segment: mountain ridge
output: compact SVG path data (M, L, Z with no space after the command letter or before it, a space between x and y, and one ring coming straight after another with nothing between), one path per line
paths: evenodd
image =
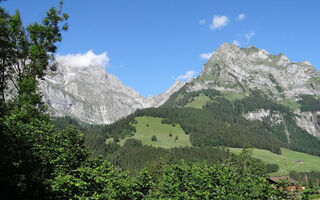
M179 81L178 81L165 92L154 97L143 98L140 94L133 89L125 85L114 75L107 73L103 67L99 66L76 67L72 67L59 63L57 70L54 74L46 76L44 81L41 81L40 85L40 89L43 95L43 99L49 107L49 112L52 116L59 117L67 115L74 117L85 122L97 124L109 124L114 122L119 119L128 115L139 109L151 107L157 107L163 104L168 99L170 95L185 84Z
M273 55L264 50L251 46L248 48L239 48L238 46L228 43L223 43L213 54L203 68L199 76L190 80L186 83L177 81L165 92L156 96L143 98L136 91L126 86L115 76L106 72L102 67L96 66L88 66L84 68L70 67L60 64L58 70L54 76L47 76L45 81L41 83L41 87L45 101L49 106L51 115L60 117L68 115L86 122L98 124L110 124L130 114L139 109L162 106L175 93L179 93L179 90L183 89L187 92L191 92L211 89L234 94L238 94L242 98L250 95L251 91L256 90L260 90L271 99L283 105L288 106L296 115L295 120L298 126L315 136L320 135L320 125L318 118L320 118L320 110L301 110L299 101L303 100L302 95L309 95L318 100L320 96L320 73L313 67L309 61L297 62L292 62L283 54ZM259 117L247 117L247 120L261 120L268 117L274 118L280 118L268 110L258 110L243 114L245 116L261 116Z
M288 104L296 115L296 123L302 128L315 136L320 136L320 110L312 110L314 111L305 110L301 111L299 101L303 100L302 96L309 95L316 99L320 99L320 73L309 61L295 62L291 62L284 54L272 55L265 50L251 46L248 48L240 48L232 44L224 43L216 50L206 64L198 77L194 79L186 85L186 90L189 92L207 89L215 89L219 91L241 94L248 96L252 90L260 90L270 98L283 105ZM255 113L246 113L247 116Z

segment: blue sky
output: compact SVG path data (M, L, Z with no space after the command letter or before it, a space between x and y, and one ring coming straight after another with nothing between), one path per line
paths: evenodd
M65 0L64 11L70 15L69 24L69 31L63 34L63 41L59 45L58 53L62 55L73 54L83 54L93 59L97 59L108 56L101 63L107 63L106 70L110 73L115 74L122 82L138 91L142 96L155 95L164 91L169 87L179 78L186 78L200 73L206 59L202 58L219 47L223 42L238 43L242 48L251 45L264 49L273 54L285 53L291 61L298 61L309 60L319 71L320 67L320 0L226 0L222 1L208 0L93 0L89 1L79 0ZM16 8L20 10L25 24L39 20L43 17L46 10L53 5L57 5L57 1L31 0L10 0L0 4L12 13Z

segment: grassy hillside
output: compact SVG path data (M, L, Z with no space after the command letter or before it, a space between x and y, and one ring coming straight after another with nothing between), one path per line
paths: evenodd
M194 98L190 101L192 102L187 103L184 107L196 108L201 109L203 108L201 107L211 100L209 97L204 95L205 94L200 94L199 96L193 97Z
M170 124L161 124L162 118L154 117L145 116L141 117L137 117L134 119L138 122L136 124L132 124L136 129L136 133L131 137L136 139L141 140L142 144L149 145L166 148L178 147L191 146L190 140L189 139L189 135L186 135L182 128L181 128L179 124L172 125ZM156 135L157 141L152 141L151 139L152 135ZM125 139L120 141L120 145L124 144ZM107 143L109 140L113 140L108 138ZM171 132L172 136L169 135ZM177 139L176 141L176 137L178 137Z
M280 168L278 172L271 174L272 175L280 175L289 174L290 171L304 172L313 170L318 171L320 171L320 157L314 156L304 153L302 153L282 148L281 151L282 151L282 155L278 155L270 152L270 151L259 149L255 149L253 150L253 154L252 156L261 160L266 163L274 164L278 164ZM240 148L230 148L230 151L236 153L240 153L242 149ZM302 161L302 163L297 163L298 159Z

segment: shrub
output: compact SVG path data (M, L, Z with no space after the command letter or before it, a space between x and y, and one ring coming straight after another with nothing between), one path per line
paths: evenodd
M157 137L154 135L152 135L151 139L153 142L157 141Z
M118 136L119 135L115 135L114 137L113 135L113 142L117 143L121 141L120 140Z

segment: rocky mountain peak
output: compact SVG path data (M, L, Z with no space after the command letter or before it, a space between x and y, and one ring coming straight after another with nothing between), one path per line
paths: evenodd
M133 89L125 85L114 75L107 73L103 67L98 65L82 66L81 67L71 66L60 63L56 72L50 76L46 76L44 81L41 82L40 87L43 94L43 97L49 108L51 115L56 116L63 116L68 115L79 119L86 122L98 124L109 124L117 120L130 114L138 109L161 106L169 97L172 93L180 89L185 84L181 82L177 82L165 92L157 96L153 97L144 98L137 92Z
M248 93L250 89L258 89L263 91L271 97L276 99L287 98L293 98L298 95L303 94L320 95L320 73L308 62L293 63L283 54L273 55L264 50L252 46L248 48L240 48L235 45L228 43L223 43L213 54L209 60L204 66L200 76L193 81L188 90L192 91L211 88L223 91L242 93Z

